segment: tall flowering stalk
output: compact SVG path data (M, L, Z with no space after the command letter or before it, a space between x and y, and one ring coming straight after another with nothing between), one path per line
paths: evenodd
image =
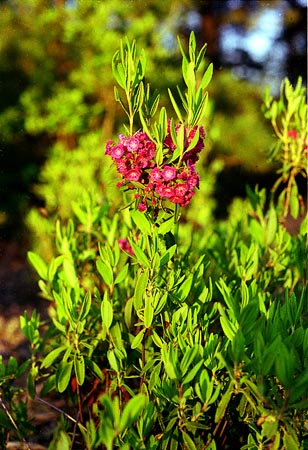
M129 127L127 135L118 135L118 142L108 141L106 147L106 154L110 156L115 164L121 179L117 186L133 191L138 210L151 212L152 217L156 219L160 210L172 211L189 204L199 184L199 176L196 170L196 163L199 158L199 153L204 147L205 131L201 124L205 116L207 103L207 94L205 90L212 77L212 65L208 66L199 83L197 73L202 66L204 61L205 45L198 53L194 36L192 32L189 41L189 51L187 56L179 40L180 48L183 56L182 71L187 90L184 94L178 89L183 107L179 106L170 90L169 95L177 117L177 124L172 118L168 119L165 108L161 108L157 122L153 120L159 104L159 96L155 94L151 96L149 85L145 89L143 81L146 63L143 51L137 58L135 42L131 45L127 39L125 48L122 43L120 49L113 58L113 72L116 80L124 92L122 98L115 87L115 98L123 107L129 119ZM134 118L137 111L144 130L134 132ZM186 118L182 113L183 108L186 114Z

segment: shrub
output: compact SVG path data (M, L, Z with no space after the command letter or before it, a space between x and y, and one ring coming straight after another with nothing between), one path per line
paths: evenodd
M105 200L100 202L88 192L72 203L73 213L65 224L57 222L55 233L56 256L47 262L34 252L29 252L29 258L40 278L39 285L42 297L49 301L50 321L41 324L36 314L21 317L21 328L29 341L32 356L28 376L28 393L32 398L43 399L49 392L65 397L67 407L62 412L49 448L126 449L206 449L226 448L257 449L302 449L307 436L308 377L307 278L307 216L303 221L298 234L291 236L284 225L285 210L276 207L276 198L263 190L247 188L247 200L231 212L229 220L207 226L197 217L204 214L194 202L199 181L197 160L205 138L201 124L206 111L206 89L213 73L210 65L205 71L202 64L205 47L198 51L191 33L187 53L180 42L183 59L182 69L186 92L179 91L181 106L170 91L170 97L177 119L167 119L166 111L143 84L145 57L126 39L113 59L113 71L120 88L114 92L128 115L128 131L115 142L108 142L106 152L115 162L120 176L119 187L123 192L124 203L116 210ZM298 103L303 110L289 124L301 137L303 122L298 121L307 108L301 99L305 92L297 87L282 108L271 115L286 114ZM286 181L298 160L299 173L305 175L301 159L294 158L292 167L282 166ZM181 217L181 207L191 202L195 220ZM292 196L286 207L299 212L300 199ZM142 132L133 130L137 113L143 126ZM45 381L40 395L36 389L38 381ZM293 133L287 140L293 147ZM289 131L277 136L285 139Z

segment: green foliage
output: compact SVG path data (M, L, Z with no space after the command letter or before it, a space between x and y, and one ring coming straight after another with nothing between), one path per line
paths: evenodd
M20 383L20 378L25 374L30 364L29 359L20 365L14 356L10 356L7 362L5 362L1 354L0 357L0 444L2 448L5 448L7 442L12 436L16 437L21 441L25 442L25 438L33 429L27 416L27 406L25 400L21 397L24 391L16 382Z
M282 449L303 448L307 439L308 353L307 258L307 217L297 234L291 235L282 224L280 211L264 189L247 187L247 198L238 208L235 204L228 220L209 225L209 230L204 231L203 212L197 203L192 205L193 220L180 215L177 207L162 207L144 212L135 209L128 193L124 192L124 206L118 210L108 201L86 191L71 203L71 211L65 222L57 220L54 232L56 254L47 261L35 252L28 252L29 260L39 275L41 296L50 302L48 324L41 324L37 313L21 317L21 327L30 344L31 360L27 363L29 395L40 399L53 392L66 400L63 417L57 425L50 448L125 449L199 449L203 448ZM157 119L142 115L156 105L142 85L143 63L134 44L128 39L114 58L114 71L127 96L121 101L128 114L130 133L137 113L164 153L163 141L166 119L164 106L158 110ZM183 74L187 89L179 106L172 94L170 98L176 114L181 114L186 125L199 124L205 108L204 91L212 69L201 70L201 83L198 88L194 74L204 50L197 52L192 34L189 43L189 59L182 48ZM184 155L183 135L173 129L176 157L170 156L171 163ZM7 369L0 366L5 386ZM12 361L10 370L16 372L18 363ZM39 394L36 387L38 382L44 383ZM13 392L10 386L5 398ZM141 188L132 184L132 190Z
M278 139L270 155L270 160L277 162L279 165L277 172L280 175L272 189L274 195L281 184L286 185L279 194L278 207L283 213L284 220L289 212L295 219L304 212L304 202L302 197L298 191L298 176L307 177L307 142L308 138L307 121L308 110L306 100L306 89L302 85L302 79L299 78L297 84L293 87L287 78L281 85L281 94L278 102L272 98L268 89L265 92L263 109L266 118L271 120L271 123Z

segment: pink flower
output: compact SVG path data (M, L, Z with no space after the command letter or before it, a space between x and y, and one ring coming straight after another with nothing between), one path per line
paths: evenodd
M298 138L297 137L297 131L295 130L292 130L288 131L288 136L294 139Z
M138 206L138 210L142 211L142 212L146 211L147 207L145 203L139 203Z
M119 159L123 156L124 152L124 150L123 146L118 144L119 145L115 145L111 150L111 155L113 159Z
M120 248L120 250L124 251L132 255L134 254L134 252L127 238L120 238L122 239L118 239L118 244Z
M156 167L152 169L150 173L150 179L155 182L159 182L161 179L161 172L159 168L157 167Z
M176 169L174 167L166 165L163 169L162 171L162 175L165 180L168 181L174 179L176 176Z
M116 160L116 166L119 173L124 174L126 173L128 169L127 165L125 161L121 159L117 159L119 160Z
M127 138L126 144L127 150L130 152L137 152L137 151L139 147L139 141L136 137L132 137L128 139Z
M173 196L174 195L174 191L172 187L163 185L164 184L159 184L158 186L157 184L155 191L158 195L162 197L169 198Z
M189 189L187 184L185 183L180 183L175 186L174 191L176 196L182 196L182 197L186 194Z
M140 177L141 174L139 170L136 169L132 169L130 170L124 174L125 178L130 181L138 181Z
M105 153L106 155L110 155L111 153L111 149L114 144L112 140L108 140L106 144L106 149Z
M187 183L189 189L192 190L199 185L199 175L196 173L192 173L192 174L188 176Z

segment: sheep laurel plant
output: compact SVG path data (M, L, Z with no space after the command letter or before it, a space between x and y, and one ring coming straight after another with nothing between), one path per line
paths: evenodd
M126 39L112 60L113 72L119 87L115 88L115 99L123 106L128 118L128 126L118 139L107 143L105 151L119 173L118 187L123 191L124 202L116 212L106 204L98 204L88 192L73 207L74 215L66 224L56 223L55 238L58 254L48 264L38 255L30 251L29 258L39 275L41 296L50 302L48 322L41 322L37 313L21 316L21 327L30 344L31 358L19 371L27 371L27 392L32 400L47 403L52 409L55 396L65 399L66 408L58 409L59 419L50 438L49 449L190 449L303 449L308 437L308 323L306 246L307 242L307 217L297 234L290 235L284 225L285 212L276 207L275 196L268 197L265 190L247 188L248 198L241 208L234 209L227 222L217 223L213 235L205 240L205 230L195 230L189 222L180 222L181 209L190 205L200 182L196 164L206 136L203 123L207 102L206 88L212 77L212 66L204 67L205 46L198 52L194 35L190 35L188 51L179 43L183 59L182 69L186 92L169 93L175 116L168 118L164 107L159 108L159 96L144 84L147 56ZM287 141L294 154L293 165L282 168L283 179L294 194L295 172L303 175L303 115L295 113L278 136L285 153ZM303 89L294 89L285 81L290 93L283 107L271 113L276 121L299 103L304 108ZM5 421L12 426L2 439L8 441L17 434L28 441L27 427L18 428L16 406ZM13 362L0 365L1 392L5 393ZM295 201L290 193L288 207ZM294 129L298 139L294 145Z

